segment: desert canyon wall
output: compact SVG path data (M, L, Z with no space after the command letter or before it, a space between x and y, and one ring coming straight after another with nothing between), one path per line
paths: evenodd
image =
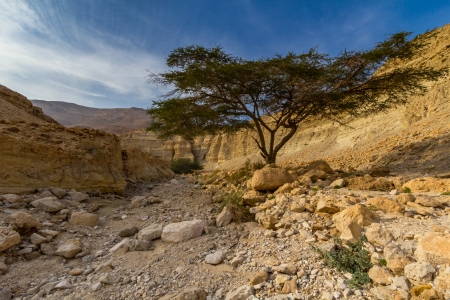
M127 184L126 179L134 180L163 178L172 176L168 163L151 157L148 153L142 153L138 151L129 151L123 153L119 138L112 134L89 128L67 128L59 124L53 119L45 115L40 108L33 106L31 102L23 96L1 85L0 88L0 193L21 193L32 192L37 188L57 186L69 189L74 188L81 191L92 190L121 193Z
M396 171L413 170L431 172L439 172L448 168L449 155L446 149L450 149L450 75L430 84L426 95L412 97L408 105L367 118L361 118L351 121L346 127L329 121L315 121L304 123L295 135L279 153L278 162L308 161L315 159L326 159L336 168L363 168L378 164L389 166ZM143 130L139 130L120 135L124 149L137 148L154 156L169 160L184 157L193 158L202 163L209 169L233 167L242 163L248 158L254 160L259 158L258 150L252 138L254 132L245 130L233 135L207 136L188 141L178 138L163 141L158 140L154 134ZM400 67L408 65L419 65L439 68L450 67L450 24L436 30L435 35L428 37L428 44L418 56L409 62L391 63L389 67Z

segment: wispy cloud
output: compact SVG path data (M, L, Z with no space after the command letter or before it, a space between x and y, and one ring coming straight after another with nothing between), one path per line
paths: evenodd
M45 15L39 14L35 11L24 1L18 0L12 1L0 0L0 60L0 83L21 93L32 99L54 100L73 102L85 105L106 106L138 106L145 107L150 104L150 99L154 99L161 92L146 84L146 68L158 72L163 70L163 59L156 57L136 48L131 43L125 46L126 40L116 41L114 36L106 36L92 28L83 28L72 19L64 17L64 11L57 11L50 7L44 7L49 11L47 15L50 19L44 19ZM109 98L110 103L99 101L98 97ZM77 37L75 33L81 31L82 38Z

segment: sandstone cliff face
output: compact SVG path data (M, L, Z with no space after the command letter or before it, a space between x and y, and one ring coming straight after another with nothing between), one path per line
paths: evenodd
M142 153L138 150L132 151L125 162L125 169L122 159L122 148L118 137L99 130L86 128L66 128L42 113L41 109L35 107L23 96L2 86L0 86L0 193L20 193L33 192L36 188L56 186L69 189L74 188L78 190L99 190L103 192L120 193L126 188L126 179L139 180L148 180L171 177L172 174L166 163L150 157L148 153Z
M439 172L448 170L449 153L445 149L450 147L449 135L450 105L450 77L448 76L430 85L426 95L412 97L408 105L367 118L362 118L351 121L347 126L341 126L330 121L317 121L304 123L295 135L278 154L278 162L286 164L317 159L327 159L334 168L364 168L378 164L388 165L395 171ZM233 167L242 163L248 158L255 160L259 158L258 150L252 138L256 134L246 130L233 135L205 136L189 142L191 149L180 139L166 142L160 141L151 133L140 131L121 136L123 147L135 147L150 153L154 156L170 160L175 157L175 148L184 148L182 156L187 157L192 154L197 161L205 164L207 169ZM435 35L429 39L429 43L420 55L408 62L393 62L387 68L409 65L418 65L436 67L450 67L450 24L436 30Z

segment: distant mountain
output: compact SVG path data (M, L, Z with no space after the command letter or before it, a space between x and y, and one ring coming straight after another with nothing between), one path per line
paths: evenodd
M42 108L45 114L51 117L64 126L73 127L89 127L102 130L107 132L116 134L123 133L147 127L150 121L150 117L147 115L145 110L140 108L118 108L106 109L92 108L66 102L58 101L30 100L34 105Z

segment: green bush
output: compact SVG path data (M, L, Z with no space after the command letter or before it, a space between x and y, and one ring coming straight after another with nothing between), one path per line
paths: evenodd
M341 239L335 235L334 240L335 246L332 250L328 251L319 248L311 244L310 247L324 259L329 267L335 268L339 271L352 273L352 277L349 281L350 286L355 287L360 287L370 282L368 272L372 266L369 253L364 247L364 243L367 242L367 238L364 236L360 238L357 242L348 244L349 245L344 246Z
M332 188L336 189L340 189L343 188L339 185L336 185Z
M186 158L179 158L181 159L174 160L171 164L170 168L177 174L187 174L192 173L196 170L201 170L204 168L199 163L195 162L190 159Z
M387 266L387 260L383 258L381 259L379 259L379 265L383 266Z
M450 195L450 192L443 192L442 195Z
M225 207L227 207L231 212L233 216L233 220L238 223L252 221L252 216L249 211L249 209L242 204L242 199L243 193L241 192L234 192L223 196L223 200L221 204L220 209L221 210Z
M403 188L402 188L401 192L404 193L411 193L411 189L409 187L405 187Z

